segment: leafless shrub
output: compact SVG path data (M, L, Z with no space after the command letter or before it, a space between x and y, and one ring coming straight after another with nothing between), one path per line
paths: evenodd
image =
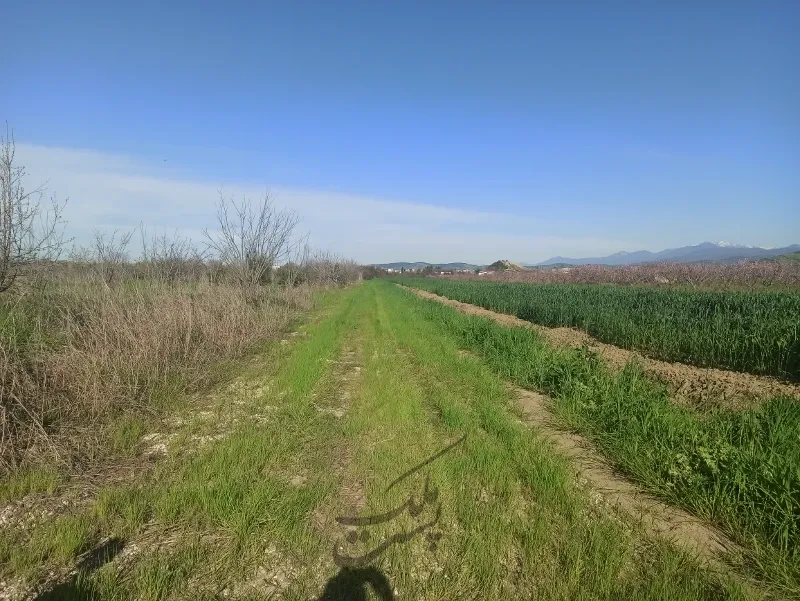
M253 288L270 282L274 266L284 261L289 255L293 246L292 237L299 220L298 216L293 212L276 208L268 193L256 204L246 197L240 202L226 196L220 191L217 213L219 230L204 230L207 248L210 254L231 271L235 280L248 294L252 293Z
M48 291L45 332L60 341L55 345L14 346L14 335L0 338L0 474L26 460L41 461L61 456L62 460L96 452L87 441L103 441L103 428L124 412L146 413L153 410L154 400L198 388L208 382L212 372L209 368L221 359L239 356L257 343L278 335L297 312L308 308L312 299L308 287L263 287L263 294L270 294L270 302L249 303L236 285L213 285L203 281L167 283L157 280L138 282L133 286L106 287L101 281L93 280L64 280ZM18 306L23 329L41 318L32 307Z
M279 268L280 274L278 281L284 285L293 286L309 283L308 265L313 252L308 242L308 234L299 240L290 250L286 263Z
M307 277L308 281L314 284L324 286L343 286L361 280L361 267L353 261L344 259L335 255L323 252L319 252L309 259L307 265Z
M44 382L38 380L22 362L18 353L5 341L0 341L0 468L8 469L14 466L20 450L34 448L49 440L45 427L45 416L48 411L50 397L44 389Z
M225 266L219 259L207 259L205 262L205 277L207 282L213 284L222 284L225 280Z
M293 287L308 283L308 271L307 266L303 263L297 263L293 261L289 261L274 270L273 279L274 283L280 286Z
M204 267L202 254L191 239L179 235L176 230L171 236L165 232L161 234L155 233L148 238L145 228L141 226L142 246L142 255L139 265L143 273L143 277L169 282L196 280L200 278Z
M106 286L110 287L119 276L122 267L128 263L127 249L133 235L133 231L120 233L117 229L109 235L96 229L94 233L94 240L89 252L90 259L97 273Z
M22 188L24 170L14 165L14 141L0 138L0 293L37 268L52 267L46 288L26 289L25 295L0 295L0 472L17 468L20 463L87 456L103 448L105 432L121 413L152 411L156 399L190 390L209 381L211 366L224 358L235 357L257 343L277 335L297 312L311 306L312 283L339 285L351 282L360 274L354 264L328 256L311 257L305 238L293 240L298 218L293 212L276 209L267 194L256 204L245 198L240 204L221 195L218 207L219 230L206 231L207 259L189 239L165 234L149 236L142 230L142 258L134 267L129 262L128 249L134 232L96 232L90 245L73 249L68 261L57 261L63 246L61 208L55 201L50 209L41 204L42 188L29 193ZM283 286L273 280L273 268L283 262ZM101 448L86 444L98 440Z
M376 266L372 265L365 265L361 267L361 271L363 279L366 280L374 279L383 277L387 277L390 275L387 269L380 268Z
M26 190L23 183L26 173L24 167L15 165L15 142L7 127L6 137L0 137L0 292L6 291L20 278L30 274L38 264L40 269L58 259L64 247L63 229L65 224L61 213L66 203L58 203L54 196L48 206L43 201L45 189L41 186L31 191Z

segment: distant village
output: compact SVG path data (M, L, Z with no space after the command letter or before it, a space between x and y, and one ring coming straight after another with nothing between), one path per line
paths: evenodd
M444 275L467 274L485 275L495 271L525 271L528 269L523 266L508 260L499 260L489 265L483 266L464 264L436 265L429 264L422 266L411 266L391 267L387 265L373 265L368 269L376 271L375 276L380 274L387 275L407 274L410 275Z
M438 265L429 265L422 267L384 267L377 265L370 265L365 271L364 275L367 279L374 277L404 275L431 276L462 274L471 274L484 275L489 272L483 267L444 268Z
M388 268L384 271L388 273L395 274L399 273L435 275L450 275L460 273L479 273L483 270L479 268L453 269L443 269L438 266L427 266L423 268L402 268L398 269Z

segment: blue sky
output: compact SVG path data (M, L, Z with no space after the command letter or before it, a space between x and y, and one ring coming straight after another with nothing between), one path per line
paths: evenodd
M367 262L410 260L490 262L500 257L533 262L553 255L584 256L644 248L656 250L714 239L776 247L800 241L800 2L550 3L504 2L73 3L29 1L7 9L4 61L0 116L14 128L22 161L35 181L47 180L60 197L69 197L70 230L80 242L93 230L137 225L178 229L194 236L213 223L213 206L220 186L233 195L273 193L276 203L297 209L316 246Z

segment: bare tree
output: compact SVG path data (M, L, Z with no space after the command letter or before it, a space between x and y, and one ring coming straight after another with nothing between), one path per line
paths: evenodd
M308 276L309 261L311 254L311 248L308 242L308 233L298 239L290 248L285 261L275 272L274 279L279 284L289 287L293 287L307 282Z
M110 287L119 274L121 268L128 260L127 249L134 231L121 233L116 229L110 236L95 229L93 242L90 253L96 270L105 284Z
M58 203L53 196L49 205L43 203L45 188L41 186L31 191L25 190L23 183L26 173L23 166L15 166L15 144L13 133L9 134L7 125L6 138L0 137L0 292L7 291L19 278L28 274L37 264L41 265L57 260L60 256L64 246L63 232L65 223L61 215L66 202Z
M240 203L220 192L217 212L218 230L203 230L208 251L231 271L236 281L245 289L249 290L256 286L271 282L272 268L288 258L294 246L292 236L299 221L298 216L292 211L277 209L267 192L259 202L254 203L246 197Z

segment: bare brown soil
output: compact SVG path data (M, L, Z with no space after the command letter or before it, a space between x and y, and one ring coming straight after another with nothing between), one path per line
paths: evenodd
M697 407L723 406L730 409L741 409L749 407L768 397L785 395L800 400L800 385L781 381L769 377L712 368L703 368L680 363L671 363L644 356L640 353L600 342L580 330L569 328L551 328L538 325L510 315L499 313L473 305L450 299L422 290L407 288L419 296L449 305L467 314L490 318L503 325L533 329L554 345L575 348L587 347L602 357L612 368L620 370L633 360L638 361L647 372L666 384L675 403Z

